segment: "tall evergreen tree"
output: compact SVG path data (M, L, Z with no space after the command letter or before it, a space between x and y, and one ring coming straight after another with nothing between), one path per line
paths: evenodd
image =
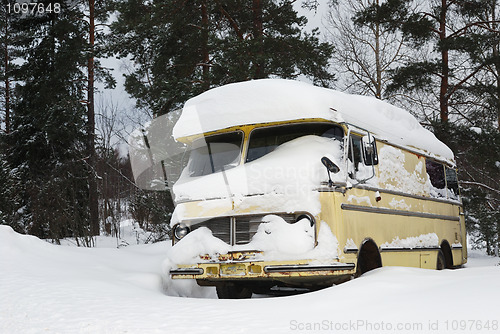
M86 180L88 168L85 162L85 108L83 104L85 85L85 75L82 71L87 43L84 39L84 26L79 9L70 1L65 2L57 1L61 6L58 12L54 11L25 16L23 20L24 48L21 83L16 88L16 102L13 108L11 132L5 136L6 147L6 158L11 168L15 170L22 182L16 186L22 200L20 211L27 224L24 231L43 237L56 239L73 234L80 235L88 235L88 186ZM44 5L55 8L55 1L43 1Z
M89 196L89 207L91 231L92 235L99 235L100 231L100 224L98 204L99 197L98 188L96 140L95 135L96 131L95 114L95 81L99 79L106 82L106 87L110 88L115 86L115 82L108 72L101 67L99 61L95 58L100 56L102 52L101 43L103 38L103 34L97 27L98 23L107 21L110 12L108 1L104 1L84 0L80 7L88 9L86 19L88 20L87 31L86 31L88 43L86 58L87 56L87 98L86 102L87 108L87 122L86 126L87 138L87 151L89 172L88 176Z
M430 2L427 8L417 11L410 11L412 1L388 0L379 6L372 6L358 15L358 22L381 22L386 26L392 29L398 29L417 46L422 46L428 41L434 50L429 59L411 59L408 63L394 71L393 81L389 88L393 90L400 90L412 92L427 89L430 93L437 84L437 93L439 105L439 120L444 123L448 122L452 107L454 113L460 116L463 99L462 93L468 82L486 66L485 62L467 62L468 52L464 46L463 41L471 38L471 30L478 29L483 33L489 30L480 18L469 13L474 6L470 3L479 3L492 2L488 0L464 0L458 1L442 0ZM466 16L470 20L464 20Z
M2 150L0 150L0 184L3 184L0 188L0 224L6 224L12 226L17 232L24 233L24 226L23 222L20 218L20 213L22 213L22 208L20 195L17 191L17 186L20 182L18 177L16 171L11 169Z
M464 85L462 93L471 95L467 115L468 121L476 126L488 128L495 125L500 131L500 0L477 0L466 2L460 9L460 13L463 18L464 26L468 27L468 33L456 38L456 48L463 50L472 66L479 69Z
M164 114L176 108L188 98L212 87L232 82L274 76L293 79L302 73L322 85L328 85L334 78L326 69L333 49L328 44L319 42L317 31L307 35L302 32L307 20L296 15L291 2L281 2L269 0L255 0L251 1L235 0L218 1L198 0L194 1L166 0L147 1L143 0L117 1L118 19L112 26L110 50L121 57L131 56L135 66L134 71L126 76L126 90L137 99L139 106L146 107L156 115Z
M1 98L0 103L1 107L0 110L1 119L0 126L7 134L10 130L10 121L13 98L12 90L15 80L15 74L18 67L14 61L19 55L19 24L20 18L19 14L13 13L15 1L11 0L4 0L0 9L0 50L1 54L0 69L0 94Z
M328 72L328 62L333 52L331 45L319 42L317 28L310 34L302 32L307 22L306 18L298 16L291 3L265 0L254 0L252 1L227 1L217 7L216 20L226 33L217 39L214 47L212 73L215 84L223 84L232 82L276 76L284 78L295 78L300 74L307 76L319 85L328 86L332 83L334 76Z
M500 193L498 155L500 149L498 139L498 110L500 104L499 93L499 71L500 67L499 48L500 37L498 12L499 0L437 0L425 3L428 8L420 7L420 11L410 11L412 1L388 0L378 6L372 6L359 13L357 19L361 23L380 22L387 28L400 31L417 46L423 49L431 45L432 50L428 59L409 56L407 63L393 72L393 81L390 86L393 90L407 92L414 96L419 92L437 98L435 102L438 117L427 117L428 124L433 128L436 135L454 150L461 179L462 191L469 229L474 232L474 240L484 243L489 253L498 248L500 229L498 222Z
M473 246L485 246L488 253L492 255L497 252L500 245L500 132L491 126L482 130L475 128L471 129L467 126L450 126L449 132L451 147L456 153L456 158L461 179L461 188L467 226L473 242Z
M17 232L23 232L23 223L20 219L18 211L21 206L21 199L16 187L20 182L17 170L13 170L8 163L6 153L5 155L6 144L3 140L3 137L10 132L11 124L10 126L12 106L14 101L13 88L17 78L17 71L19 66L15 62L20 54L19 46L21 37L19 26L20 16L11 11L14 7L15 1L11 0L4 0L0 9L0 50L2 59L0 62L0 184L2 184L0 191L0 224L10 224Z
M87 133L87 145L89 172L88 176L89 194L89 208L91 231L92 235L99 235L99 219L98 202L97 177L96 178L97 170L95 140L95 113L94 92L95 70L95 0L88 0L89 15L88 16L88 38L89 42L88 46L87 65L87 125L86 129Z

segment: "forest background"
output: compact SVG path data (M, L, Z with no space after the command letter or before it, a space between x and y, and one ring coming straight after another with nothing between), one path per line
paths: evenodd
M0 223L12 226L17 232L31 234L57 243L64 238L73 238L78 245L93 246L96 235L111 235L120 238L120 221L132 217L145 243L169 238L169 222L173 207L169 192L153 192L140 189L134 184L127 152L123 148L131 129L155 117L178 110L186 100L211 88L234 82L263 78L296 79L348 92L374 96L406 109L455 152L471 246L486 249L489 254L499 255L500 225L500 1L496 0L385 0L94 0L22 1L2 0L0 11L1 62L0 67ZM128 95L116 95L117 83ZM120 64L120 71L113 70L108 64ZM307 21L306 16L316 18L313 23ZM121 100L133 100L133 106Z

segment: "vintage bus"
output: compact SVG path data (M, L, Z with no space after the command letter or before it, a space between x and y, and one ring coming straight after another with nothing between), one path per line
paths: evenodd
M464 213L460 199L454 157L450 149L424 128L406 111L374 98L347 94L291 80L265 79L232 84L210 90L188 101L172 131L174 139L188 148L182 173L173 190L176 207L172 218L173 250L178 248L175 266L168 271L172 279L194 279L201 286L216 286L219 298L247 298L252 294L281 288L315 289L342 282L382 266L405 266L432 269L456 268L467 261Z

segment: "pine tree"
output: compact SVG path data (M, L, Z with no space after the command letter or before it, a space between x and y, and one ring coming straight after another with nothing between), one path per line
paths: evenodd
M18 66L15 62L20 54L19 45L21 36L19 32L20 16L12 12L15 2L11 0L4 0L0 9L0 50L1 54L0 69L0 156L0 184L2 185L0 189L0 224L7 224L14 228L17 232L25 232L21 214L23 210L21 198L17 188L20 183L20 179L17 170L11 168L7 160L6 151L6 144L4 140L5 136L10 133L12 105L14 104L13 88L18 76Z
M86 58L87 56L87 98L86 102L87 108L87 121L86 125L87 141L87 161L89 169L88 179L89 193L89 207L91 231L91 235L99 235L100 231L100 224L98 204L99 200L98 186L96 142L95 134L96 130L95 99L95 82L99 79L106 82L106 88L113 88L115 84L115 80L110 76L108 71L104 70L96 58L102 54L101 44L103 39L103 34L98 27L102 22L106 22L110 12L109 5L107 1L83 0L80 6L89 11L85 16L88 22L86 32L88 43Z
M89 195L89 208L91 232L92 235L99 235L100 230L98 204L97 173L97 167L95 141L95 112L94 93L95 71L95 0L88 0L89 15L88 16L88 38L89 42L88 46L87 65L87 124L86 128L87 134L87 146L89 171L88 175Z
M419 92L427 96L437 96L438 117L425 116L437 137L450 146L455 153L461 182L463 199L469 231L473 232L474 241L485 245L490 254L497 248L500 234L499 213L499 197L500 193L498 155L500 148L498 125L500 64L499 51L500 36L498 12L499 0L464 0L456 1L442 0L430 2L427 7L417 11L410 11L411 1L388 0L379 6L373 6L358 14L357 20L362 23L380 22L387 28L400 31L420 49L430 46L434 49L427 59L410 55L407 63L394 71L390 87L394 91L410 93L415 98ZM474 131L470 130L471 126L475 126Z
M0 100L1 110L0 114L4 124L0 126L7 134L10 130L10 122L13 99L12 89L16 79L16 71L18 67L14 61L19 55L19 26L20 16L12 12L16 2L12 0L4 0L0 9L0 50L1 54L0 69L0 96L3 98Z
M88 168L85 162L85 108L83 104L85 85L85 75L82 71L82 66L85 62L85 52L84 27L79 10L71 2L57 2L62 6L59 12L49 12L32 16L28 15L23 19L24 49L23 57L26 61L21 67L21 83L16 88L16 102L13 108L11 132L5 136L6 148L6 158L10 167L16 171L21 181L17 186L17 190L21 196L22 219L26 222L25 231L42 237L57 239L72 235L88 236L88 187L86 179ZM45 5L51 4L53 9L55 2L46 1Z
M381 22L390 29L400 30L407 38L413 42L415 47L432 46L434 50L429 59L412 59L403 66L394 71L393 81L389 88L395 91L414 92L418 90L423 90L429 92L437 92L439 107L439 120L443 123L447 123L452 112L461 116L464 97L463 93L465 88L472 78L485 68L486 62L467 62L467 58L470 54L465 43L474 38L473 29L482 34L490 31L486 22L474 13L479 3L492 2L488 0L469 1L465 0L459 1L442 0L429 3L429 8L417 11L410 11L411 1L389 0L378 6L372 6L358 15L358 22Z
M2 186L0 189L0 224L10 225L13 229L20 233L25 232L24 225L20 218L20 214L22 213L22 208L20 195L17 191L17 186L20 182L19 178L15 170L11 170L4 153L0 149L0 183Z
M467 33L456 38L455 47L463 51L474 68L478 69L464 85L462 90L464 94L469 94L471 100L468 104L469 109L466 116L472 125L488 128L495 124L500 131L500 0L477 0L475 1L468 1L459 9L464 21L464 26L468 27Z
M500 245L500 132L491 126L482 130L476 128L472 130L467 126L450 126L449 132L451 147L456 153L459 174L461 178L461 193L465 211L465 216L468 230L472 238L473 246L485 246L488 253L492 255Z
M280 2L268 0L255 0L251 2L240 0L212 1L205 0L187 1L175 0L171 1L161 0L150 1L133 0L117 2L118 17L112 28L110 51L121 57L131 56L135 64L134 72L126 76L126 90L137 99L139 106L148 108L156 115L162 115L178 107L189 98L212 87L232 82L275 76L286 78L294 78L302 74L325 86L332 82L333 76L327 72L328 60L333 50L328 44L319 42L317 31L307 35L302 31L307 19L297 16L290 2Z
M326 43L320 43L318 37L318 28L309 34L302 31L307 21L304 17L299 17L290 2L281 2L261 0L251 1L227 1L217 9L220 14L215 19L225 25L224 30L228 32L216 41L212 70L214 81L220 84L276 76L284 78L296 78L300 73L312 79L317 85L330 86L334 76L328 72L328 62L333 51L332 46Z

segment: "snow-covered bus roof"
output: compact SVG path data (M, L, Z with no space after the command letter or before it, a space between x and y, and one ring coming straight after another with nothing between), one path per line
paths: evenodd
M175 139L242 125L315 118L325 119L340 123L344 122L369 131L379 139L434 157L443 159L454 165L454 157L452 151L443 143L436 138L433 133L422 127L416 119L407 111L372 97L353 95L329 89L314 86L303 82L279 79L262 79L230 84L209 90L187 101L180 117L173 130L173 135Z

